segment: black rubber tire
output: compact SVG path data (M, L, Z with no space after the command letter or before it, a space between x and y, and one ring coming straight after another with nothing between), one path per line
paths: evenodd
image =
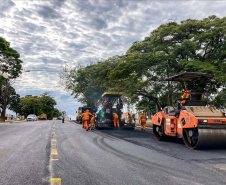
M158 141L164 140L165 137L163 125L159 126L153 124L153 132L154 138ZM159 129L159 131L156 130Z
M195 129L183 129L183 140L186 146L191 149L195 149L197 147L198 143L198 130L197 128ZM191 137L189 137L189 133L188 135L189 130L193 130L194 131L194 135L196 136L195 138Z

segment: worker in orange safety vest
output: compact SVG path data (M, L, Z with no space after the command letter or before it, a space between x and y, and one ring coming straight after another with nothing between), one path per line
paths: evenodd
M95 114L93 114L90 122L90 126L91 130L94 130L94 123L96 116L95 118Z
M84 125L86 129L87 132L89 129L89 116L92 115L87 108L84 118Z
M186 103L187 100L186 100L189 96L191 92L191 88L189 87L187 87L185 92L184 93L181 97L182 100L178 100L177 102L181 105L184 105L182 104Z
M82 128L85 128L84 124L85 120L85 110L84 113L81 114L82 120Z
M128 113L128 118L130 126L132 123L132 117L130 113Z
M139 121L141 125L141 131L145 131L146 126L146 122L147 118L146 117L142 112L139 119Z
M114 127L116 127L116 123L118 128L119 128L119 121L118 116L116 112L113 113L114 121Z

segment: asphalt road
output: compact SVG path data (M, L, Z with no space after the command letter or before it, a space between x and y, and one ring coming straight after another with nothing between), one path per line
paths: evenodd
M173 139L162 142L154 140L151 130L142 133L137 127L135 131L115 130L102 130L86 131L82 129L80 124L66 121L63 125L60 121L37 121L35 122L26 122L10 124L0 124L0 184L8 185L25 184L61 184L72 185L76 184L99 185L104 184L111 185L135 184L133 185L146 184L162 185L169 184L182 184L186 185L201 184L215 184L226 184L226 149L214 149L192 150L187 148L181 140Z

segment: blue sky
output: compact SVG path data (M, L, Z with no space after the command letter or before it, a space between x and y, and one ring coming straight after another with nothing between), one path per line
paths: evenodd
M226 4L225 0L220 0L216 1L212 0L185 0L187 1L179 0L172 1L160 0L80 0L75 1L69 0L0 0L0 35L11 43L11 47L17 50L20 54L23 61L23 70L31 70L31 73L24 72L17 80L14 86L18 94L24 96L28 94L33 95L39 95L47 91L54 97L58 104L56 108L66 111L70 117L75 118L77 108L82 105L77 100L70 96L70 93L65 91L63 87L59 82L60 81L58 73L66 63L69 66L84 65L116 55L121 55L129 48L134 41L140 41L150 34L151 31L160 25L168 22L174 20L178 22L189 18L194 19L202 19L211 15L216 15L221 18L225 16ZM34 71L40 69L44 71Z

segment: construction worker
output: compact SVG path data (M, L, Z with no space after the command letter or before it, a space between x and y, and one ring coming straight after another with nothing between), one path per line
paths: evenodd
M141 124L141 131L145 131L146 126L146 122L147 118L146 117L142 112L139 119L139 123Z
M116 127L116 123L119 129L119 121L118 116L116 112L113 113L114 121L114 127Z
M184 104L188 101L185 100L188 99L189 95L190 95L191 89L190 87L187 87L185 92L184 93L181 97L181 100L177 100L178 104L182 106Z
M107 104L107 100L105 100L104 103L105 106Z
M87 108L84 119L84 125L86 129L87 132L89 129L89 116L92 115Z
M130 126L132 123L132 117L130 113L128 113L128 118Z
M90 122L90 126L91 130L94 130L94 123L96 116L95 118L95 114L93 114Z
M84 124L85 120L85 110L84 113L81 114L82 120L82 128L85 128Z

